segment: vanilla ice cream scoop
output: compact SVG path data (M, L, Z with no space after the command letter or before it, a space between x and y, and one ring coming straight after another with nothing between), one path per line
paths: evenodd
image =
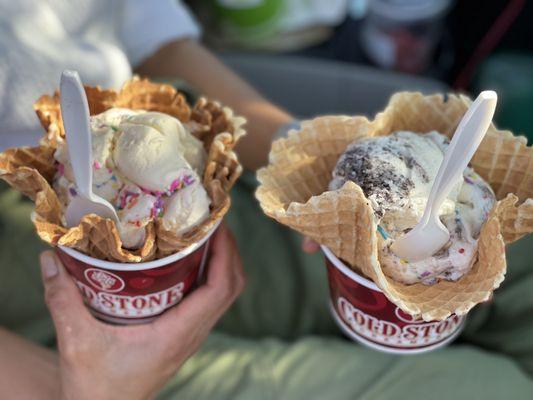
M127 179L150 191L167 192L174 181L182 176L184 172L193 169L201 173L205 159L205 154L202 143L187 132L179 120L161 113L150 112L130 117L119 125L114 153L114 161L121 172Z
M210 200L201 179L204 170L206 155L202 142L195 138L179 120L163 113L114 108L91 118L93 169L93 191L113 204L117 211L120 221L117 227L125 248L139 248L145 242L146 226L152 221L163 224L165 229L174 231L179 234L186 232L206 219L209 215ZM57 171L54 180L54 188L65 208L77 193L69 160L67 147L64 142L59 144L55 157L57 164Z
M163 113L157 112L146 112L128 118L127 122L136 125L144 125L153 128L166 137L179 154L183 157L196 172L201 175L204 169L206 158L206 154L202 142L189 133L182 123L178 119Z
M177 191L165 202L163 215L161 220L164 228L167 230L172 230L179 234L184 233L208 217L210 200L205 190L200 182L196 181L181 190Z
M365 139L351 144L340 158L334 171L330 189L338 189L349 179L360 186L373 207L378 223L379 253L380 263L385 274L397 281L408 284L419 282L431 284L440 279L457 280L467 272L475 260L479 232L496 198L489 185L471 169L467 168L464 173L439 210L440 219L450 232L450 239L447 245L431 257L415 262L410 262L399 257L391 251L390 246L394 240L415 226L423 215L429 194L448 144L448 138L436 132L421 134L403 131L386 136Z

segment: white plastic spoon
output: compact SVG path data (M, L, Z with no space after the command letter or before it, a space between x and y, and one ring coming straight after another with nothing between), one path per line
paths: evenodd
M438 171L430 193L422 219L413 229L393 242L391 248L396 255L409 261L417 261L432 256L448 242L450 236L449 232L439 219L439 210L448 195L463 173L486 133L493 117L497 101L497 94L493 91L483 91L472 104L463 117L449 145Z
M61 112L66 135L69 154L77 190L77 194L68 205L66 212L67 227L77 226L84 215L95 214L118 222L118 216L113 206L106 200L94 194L92 190L92 151L89 108L85 92L77 71L66 70L62 73L60 85L60 94Z

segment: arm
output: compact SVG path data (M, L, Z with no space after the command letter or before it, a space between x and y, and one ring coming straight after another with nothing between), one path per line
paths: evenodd
M238 150L241 161L247 169L254 170L266 164L269 150L274 135L279 128L294 119L287 112L274 105L265 99L254 89L240 78L198 42L186 39L172 42L159 49L156 53L141 64L136 71L141 74L156 77L173 77L178 76L187 81L198 89L202 94L219 101L232 108L239 114L247 118L249 134L240 141Z
M55 353L26 340L0 328L0 397L8 399L57 399L59 379L58 358Z

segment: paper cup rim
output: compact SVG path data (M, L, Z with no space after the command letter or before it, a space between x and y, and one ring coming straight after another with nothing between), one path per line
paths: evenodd
M338 258L337 258L329 248L323 245L319 245L326 256L338 270L342 272L346 276L360 284L370 289L380 292L382 291L375 283L368 279L360 275L351 269L347 266Z
M216 230L222 221L220 219L211 230L199 241L178 252L160 259L145 262L133 263L124 263L101 260L87 255L69 247L58 245L59 249L74 258L87 264L97 267L110 270L119 271L133 271L153 269L164 266L184 258L192 253L204 244L212 235Z

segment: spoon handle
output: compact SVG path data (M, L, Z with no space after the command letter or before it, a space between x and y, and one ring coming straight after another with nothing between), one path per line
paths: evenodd
M78 191L81 196L86 198L90 198L92 193L92 156L91 135L89 119L89 108L85 92L79 76L76 71L66 70L61 74L60 89L60 98L61 112L67 140L67 144L71 163Z
M497 94L493 91L483 91L476 99L466 112L457 128L445 154L436 176L435 181L432 187L422 221L426 223L433 217L438 216L439 209L462 174L479 146L489 127L493 117L497 101Z

